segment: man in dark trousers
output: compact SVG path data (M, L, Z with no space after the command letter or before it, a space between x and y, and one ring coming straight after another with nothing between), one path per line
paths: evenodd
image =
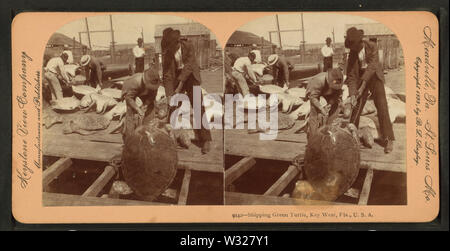
M352 111L350 122L354 123L357 128L359 124L359 118L370 92L374 101L377 110L377 114L380 126L381 138L384 144L384 152L389 154L393 149L393 142L395 139L387 103L384 85L385 80L382 68L379 59L378 50L377 46L374 42L363 40L363 31L352 27L346 31L345 47L350 49L347 68L347 84L349 88L349 94L351 99Z
M268 57L268 62L269 66L272 66L273 78L273 80L274 84L284 88L289 88L290 83L289 82L289 78L290 72L293 68L293 66L289 60L287 59L282 55L273 54Z
M161 45L163 56L163 83L165 88L166 96L170 97L178 93L187 93L192 107L194 105L193 94L193 87L201 84L200 70L192 43L184 39L181 39L179 30L174 30L168 28L163 31L163 36ZM200 141L202 145L202 153L209 153L211 146L211 140L212 140L210 131L202 126L201 129L195 129L195 131L199 136ZM205 110L203 105L201 105L201 115L205 114ZM170 118L171 113L174 109L172 107L168 117ZM202 104L202 100L200 100L200 104Z

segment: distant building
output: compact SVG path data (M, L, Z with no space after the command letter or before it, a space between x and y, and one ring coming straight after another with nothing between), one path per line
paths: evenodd
M403 60L403 54L401 46L399 41L395 34L388 28L384 24L378 23L366 23L364 24L347 24L345 28L356 27L356 28L364 31L364 38L370 41L376 42L379 50L379 57L384 69L393 69L397 68L404 63Z
M82 44L75 40L75 38L71 38L63 34L55 32L49 39L46 45L46 49L45 49L43 62L45 66L47 62L50 58L60 55L64 50L64 45L68 45L68 49L72 51L74 59L74 62L78 62L82 55L82 47L88 47Z
M275 52L276 45L266 40L262 37L260 37L250 32L241 31L237 30L231 36L228 40L226 46L226 52L230 53L234 53L240 56L244 56L248 54L251 50L253 45L256 45L259 50L260 50L262 55L263 61L265 61L269 55Z
M173 29L180 30L181 36L191 41L196 51L196 55L198 59L199 64L202 69L209 67L209 58L216 56L216 50L217 44L215 40L211 39L211 35L209 29L203 25L198 23L183 23L179 24L173 24L155 25L155 35L154 33L155 42L154 46L156 54L161 54L161 46L162 34L163 30L170 27Z

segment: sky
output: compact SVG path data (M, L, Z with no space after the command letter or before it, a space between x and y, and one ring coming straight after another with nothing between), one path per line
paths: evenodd
M141 30L143 30L145 42L154 42L154 37L155 25L160 24L188 23L193 21L188 19L171 15L137 14L117 14L112 15L114 31L114 38L117 44L125 44L136 43L137 38L141 36ZM303 13L304 30L306 43L324 43L326 36L332 37L332 32L334 28L336 42L344 42L345 24L355 24L375 22L374 20L356 16L331 13ZM275 15L271 15L265 17L259 18L240 27L239 30L251 32L268 40L268 31L276 31L276 22ZM86 31L86 24L84 19L79 19L63 26L57 32L64 34L71 38L75 37L78 42L79 39L78 31ZM300 13L298 14L278 14L280 30L295 29L300 29L301 25ZM111 33L106 32L104 33L91 33L91 43L94 49L108 49L111 41ZM99 30L110 30L110 25L109 15L102 16L87 17L90 31ZM287 33L282 33L283 48L298 47L301 40L301 32L289 32ZM88 45L87 33L82 34L82 43ZM272 33L272 41L278 45L278 38L276 33ZM213 39L216 37L211 32Z
M129 44L136 43L137 38L141 36L141 30L143 30L145 43L154 42L154 37L155 25L160 24L188 23L193 21L192 20L180 17L167 15L139 14L120 14L118 15L112 15L114 34L114 38L117 44ZM79 31L86 31L86 26L85 19L80 19L67 24L60 28L57 32L64 34L71 38L75 37L76 41L79 41ZM103 16L87 17L90 31L99 30L110 30L110 19L108 14ZM105 49L109 47L111 40L111 33L107 32L102 33L91 33L91 43L94 49ZM83 44L88 45L87 33L83 33L81 38ZM215 38L214 34L211 35Z
M337 43L344 42L345 26L347 24L376 23L375 21L370 19L357 16L331 13L304 13L303 16L304 31L306 43L325 43L326 36L333 38L332 33L334 28L335 40ZM275 15L259 18L242 26L237 30L251 32L261 37L262 36L267 40L269 40L269 31L276 31L276 19ZM280 30L297 30L301 29L301 15L299 14L278 14ZM300 30L295 32L291 32L281 33L283 48L298 47L302 37ZM277 33L272 33L272 42L279 45Z

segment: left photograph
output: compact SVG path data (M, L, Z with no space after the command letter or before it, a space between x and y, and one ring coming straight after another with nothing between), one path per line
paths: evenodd
M221 123L223 112L222 104L223 88L223 52L215 36L202 24L178 16L143 14L119 14L86 17L64 25L49 38L43 57L42 95L43 99L42 115L43 175L43 206L107 206L130 205L220 205L224 203L223 134L221 127L204 126L209 123ZM176 126L181 111L183 128Z

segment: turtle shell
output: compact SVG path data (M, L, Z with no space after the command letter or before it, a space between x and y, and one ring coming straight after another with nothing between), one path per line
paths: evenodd
M52 107L55 111L72 111L76 110L79 106L80 104L80 100L79 100L74 97L65 97L56 100Z
M122 91L118 89L112 88L105 88L100 91L100 94L116 99L121 99L122 95Z
M286 91L288 94L294 96L298 98L302 98L302 99L306 98L306 88L293 87L295 88L291 88Z
M92 86L82 85L73 85L72 88L73 93L78 97L83 97L81 96L89 95L96 92L95 88L91 87Z
M144 125L137 128L133 134L128 135L124 145L122 157L122 171L126 182L139 197L144 200L152 201L165 191L174 179L176 173L178 160L175 142L172 139L164 130L148 125Z
M276 85L262 85L261 87L260 85L260 90L262 93L271 94L283 93L286 90Z
M359 171L360 159L360 149L358 139L345 128L335 125L325 125L319 129L316 133L310 136L306 149L304 169L306 178L314 189L315 193L315 199L333 201L346 192L352 185L356 179Z

